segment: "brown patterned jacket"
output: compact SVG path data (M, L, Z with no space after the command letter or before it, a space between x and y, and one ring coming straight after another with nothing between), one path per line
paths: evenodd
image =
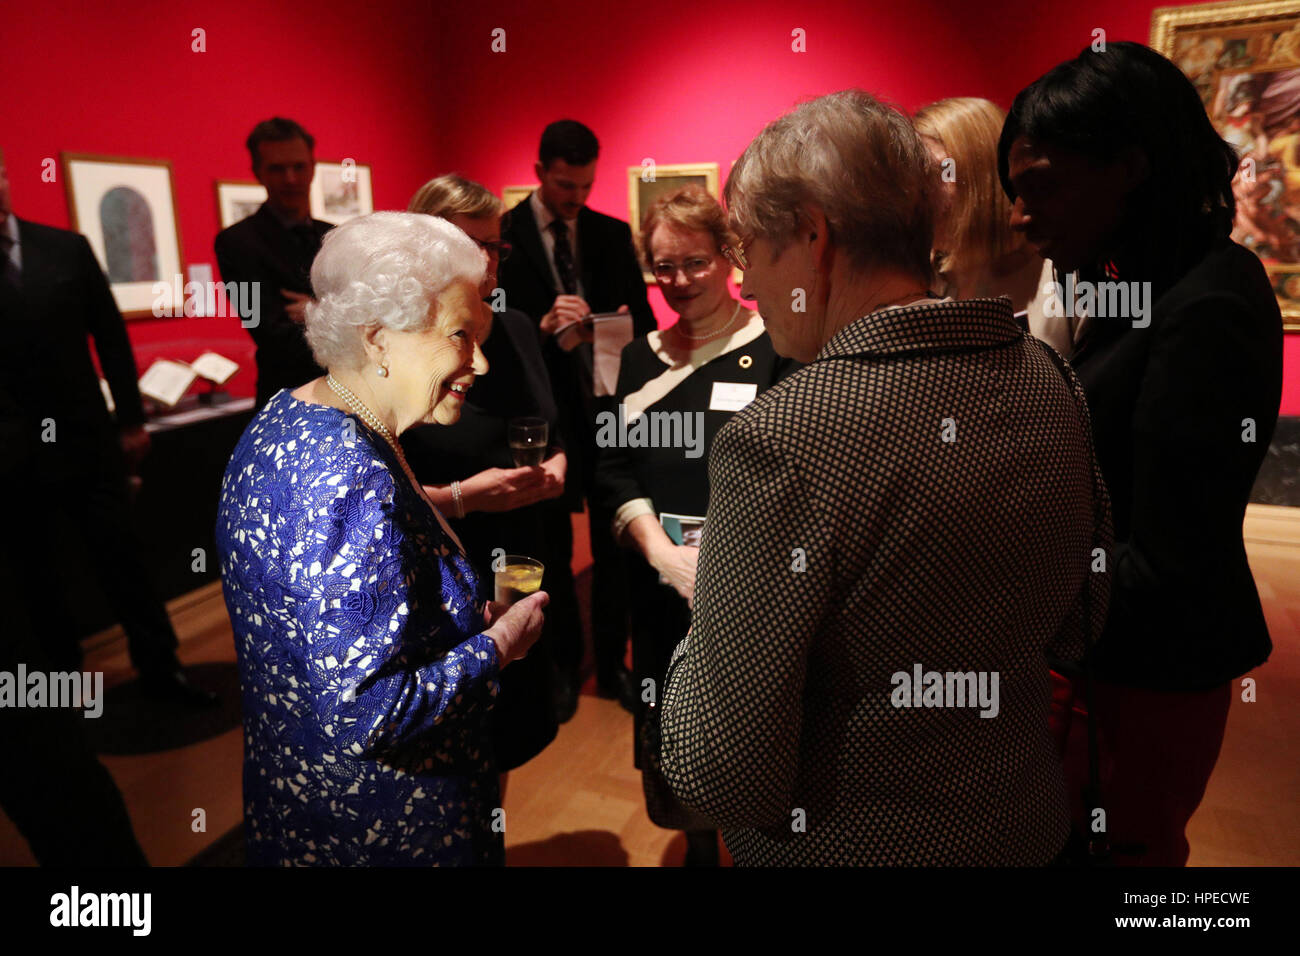
M661 754L666 778L680 798L717 822L737 864L1033 865L1051 862L1065 843L1069 825L1065 784L1049 731L1048 655L1075 660L1083 653L1085 607L1098 634L1106 609L1110 580L1094 550L1110 548L1109 503L1094 463L1086 404L1074 374L1055 353L1016 327L1009 299L935 300L879 311L842 328L810 364L756 398L718 433L710 458L711 497L700 557L691 632L674 654L663 697ZM978 683L995 701L972 701Z

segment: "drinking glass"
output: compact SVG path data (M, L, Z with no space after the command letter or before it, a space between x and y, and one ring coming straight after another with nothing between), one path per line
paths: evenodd
M549 435L548 423L544 419L532 417L511 418L508 423L508 442L516 467L531 467L540 466L545 459Z
M495 588L494 601L510 605L539 590L541 586L544 570L542 562L530 557L518 555L505 555L502 569L495 571L494 580Z

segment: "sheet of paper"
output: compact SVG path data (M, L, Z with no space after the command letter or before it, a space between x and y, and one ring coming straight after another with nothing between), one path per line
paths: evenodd
M632 341L633 335L632 317L628 314L598 319L593 322L594 343L593 348L593 392L597 397L614 395L616 389L622 348Z
M190 264L188 271L189 283L198 283L198 288L204 291L194 296L194 316L210 316L215 314L215 295L213 270L211 264L205 263Z
M188 365L201 377L211 381L218 385L222 385L232 377L239 369L239 364L217 353L208 351L202 354Z
M176 405L184 395L197 376L196 372L187 364L166 360L158 360L152 364L139 381L140 393L169 407Z

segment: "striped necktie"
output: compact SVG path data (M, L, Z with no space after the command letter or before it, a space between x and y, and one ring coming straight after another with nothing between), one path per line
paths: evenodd
M554 237L554 262L565 294L574 295L577 290L576 271L572 248L569 241L569 231L566 223L562 220L557 218L551 222L549 227Z

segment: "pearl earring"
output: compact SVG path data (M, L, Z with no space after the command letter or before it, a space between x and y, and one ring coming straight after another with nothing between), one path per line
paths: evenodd
M389 373L387 368L383 365L379 365L377 369L377 373L379 377L387 377Z

